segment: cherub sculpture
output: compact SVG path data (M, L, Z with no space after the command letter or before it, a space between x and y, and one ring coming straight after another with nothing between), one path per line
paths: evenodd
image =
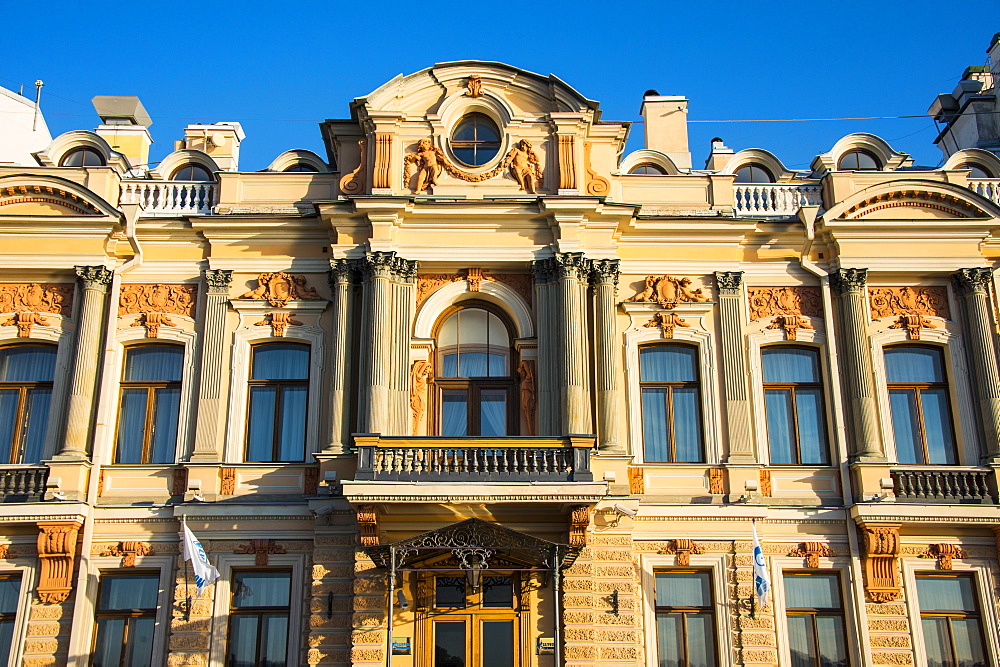
M520 189L530 194L535 194L538 181L542 178L541 168L537 157L532 148L530 141L523 139L516 144L509 154L510 160L510 172L514 179L519 183Z
M417 180L415 194L423 194L428 186L436 185L437 178L443 166L441 157L430 139L425 138L418 141L417 152L407 155L404 176L407 182L412 177L415 166Z

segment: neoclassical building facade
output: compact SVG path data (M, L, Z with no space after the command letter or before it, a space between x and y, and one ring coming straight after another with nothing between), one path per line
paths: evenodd
M877 136L851 133L797 172L764 149L732 150L716 139L703 167L687 146L686 97L648 91L642 101L644 148L623 156L632 124L602 119L600 107L562 81L495 62L443 63L393 80L350 103L350 117L320 123L326 154L287 150L262 171L239 170L240 124L189 125L175 151L151 167L149 117L136 98L94 98L101 126L59 135L27 162L0 164L0 614L0 659L11 665L281 665L445 667L997 665L1000 420L996 267L1000 261L1000 158L982 147L953 151L941 168L924 168ZM182 518L221 575L199 595L181 551ZM751 534L757 528L772 589L763 606L753 596Z

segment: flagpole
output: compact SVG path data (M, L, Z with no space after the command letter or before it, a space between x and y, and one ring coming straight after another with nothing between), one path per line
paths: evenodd
M750 602L750 619L756 619L756 587L755 585L751 591ZM752 517L752 525L754 534L756 535L756 517Z
M189 621L191 612L190 577L189 566L189 560L184 552L185 550L185 544L182 540L182 556L184 561L185 573L185 593L186 597L185 612L185 621ZM183 528L186 528L186 515L182 515L182 524Z

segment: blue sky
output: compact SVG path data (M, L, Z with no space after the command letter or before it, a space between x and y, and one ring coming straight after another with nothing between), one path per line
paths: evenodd
M0 85L15 90L23 82L28 95L36 78L44 80L43 109L53 135L72 129L92 129L98 122L89 100L96 95L138 95L154 120L152 160L163 158L188 123L239 120L247 132L240 161L242 170L260 170L285 149L308 148L325 156L317 122L349 116L349 102L400 73L408 74L438 62L467 59L497 60L544 74L553 73L602 106L604 119L636 121L644 90L690 97L689 120L856 117L923 114L937 93L952 91L966 65L984 64L990 37L1000 29L998 1L967 0L955 5L940 2L883 0L824 2L591 2L481 3L426 0L406 2L197 2L152 0L125 4L111 0L102 3L51 1L38 5L42 15L29 21L26 13L0 35ZM875 132L922 164L938 165L940 158L930 117L911 119L785 123L692 123L689 136L695 167L703 163L712 136L720 136L734 149L758 147L773 151L790 168L808 168L811 158L851 131ZM628 150L641 147L641 125L634 125Z

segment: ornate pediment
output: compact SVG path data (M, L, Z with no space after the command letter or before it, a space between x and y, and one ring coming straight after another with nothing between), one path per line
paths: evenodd
M0 216L111 216L118 218L121 214L109 204L93 193L70 181L49 176L19 174L0 178Z
M911 220L917 223L946 219L970 219L991 218L1000 213L993 204L976 195L967 189L950 184L913 179L902 179L880 184L861 190L830 209L823 217L828 226L838 220L848 221L861 220Z

